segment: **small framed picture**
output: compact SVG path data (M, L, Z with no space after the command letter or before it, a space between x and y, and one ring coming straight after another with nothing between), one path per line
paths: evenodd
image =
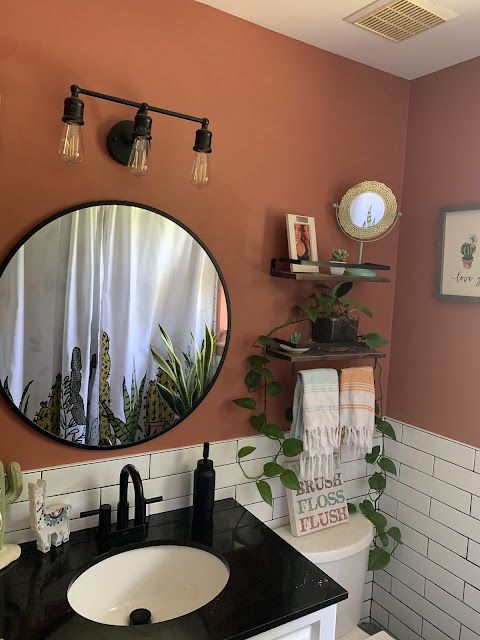
M453 206L440 209L441 215L440 249L439 264L439 299L454 301L480 301L480 251L476 254L477 246L480 242L480 204Z
M289 258L295 260L318 261L317 247L315 225L315 218L293 214L286 214L287 234L288 238ZM291 264L291 272L319 272L319 267L314 265L304 265Z

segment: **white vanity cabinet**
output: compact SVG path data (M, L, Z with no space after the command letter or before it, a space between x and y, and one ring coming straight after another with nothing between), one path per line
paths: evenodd
M323 609L293 621L276 627L268 631L252 636L252 640L335 640L336 614L337 605L332 605Z

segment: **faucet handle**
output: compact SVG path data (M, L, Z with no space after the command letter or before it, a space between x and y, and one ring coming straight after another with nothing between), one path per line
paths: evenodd
M98 509L82 512L80 513L80 517L86 517L95 515L99 515L99 523L98 534L101 536L110 533L111 529L111 504L101 504Z
M152 498L144 499L144 505L146 511L146 505L155 503L163 501L163 496L158 496Z

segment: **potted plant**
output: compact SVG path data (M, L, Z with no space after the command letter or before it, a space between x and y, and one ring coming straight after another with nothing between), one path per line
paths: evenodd
M302 309L311 322L311 329L312 341L323 343L330 343L353 344L357 342L358 336L358 327L359 317L352 314L356 311L361 312L371 318L372 314L369 308L365 305L346 296L353 286L351 282L342 282L330 289L324 285L318 285L321 290L320 294L312 293L309 298L309 304L305 305ZM367 334L364 338L365 342L371 347L383 346L387 341L377 334Z
M347 264L347 258L349 257L349 253L346 249L332 249L330 261L338 263L344 263L343 266L338 264L330 266L330 273L333 275L343 275Z
M469 237L468 242L462 243L461 250L463 266L466 269L470 269L473 261L475 250L476 252L476 246L477 236L474 234Z

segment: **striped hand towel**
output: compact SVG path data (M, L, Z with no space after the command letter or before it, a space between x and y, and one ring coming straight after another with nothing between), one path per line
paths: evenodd
M333 369L314 369L299 371L294 397L291 436L303 440L304 449L300 459L300 475L302 479L314 479L321 476L331 480L334 472L333 453L338 450L340 442L339 413L339 399L338 376L337 371Z
M375 405L375 395L373 367L355 367L342 370L340 376L340 426L343 431L343 444L352 446L359 455L369 452L372 448L372 440L374 429Z

